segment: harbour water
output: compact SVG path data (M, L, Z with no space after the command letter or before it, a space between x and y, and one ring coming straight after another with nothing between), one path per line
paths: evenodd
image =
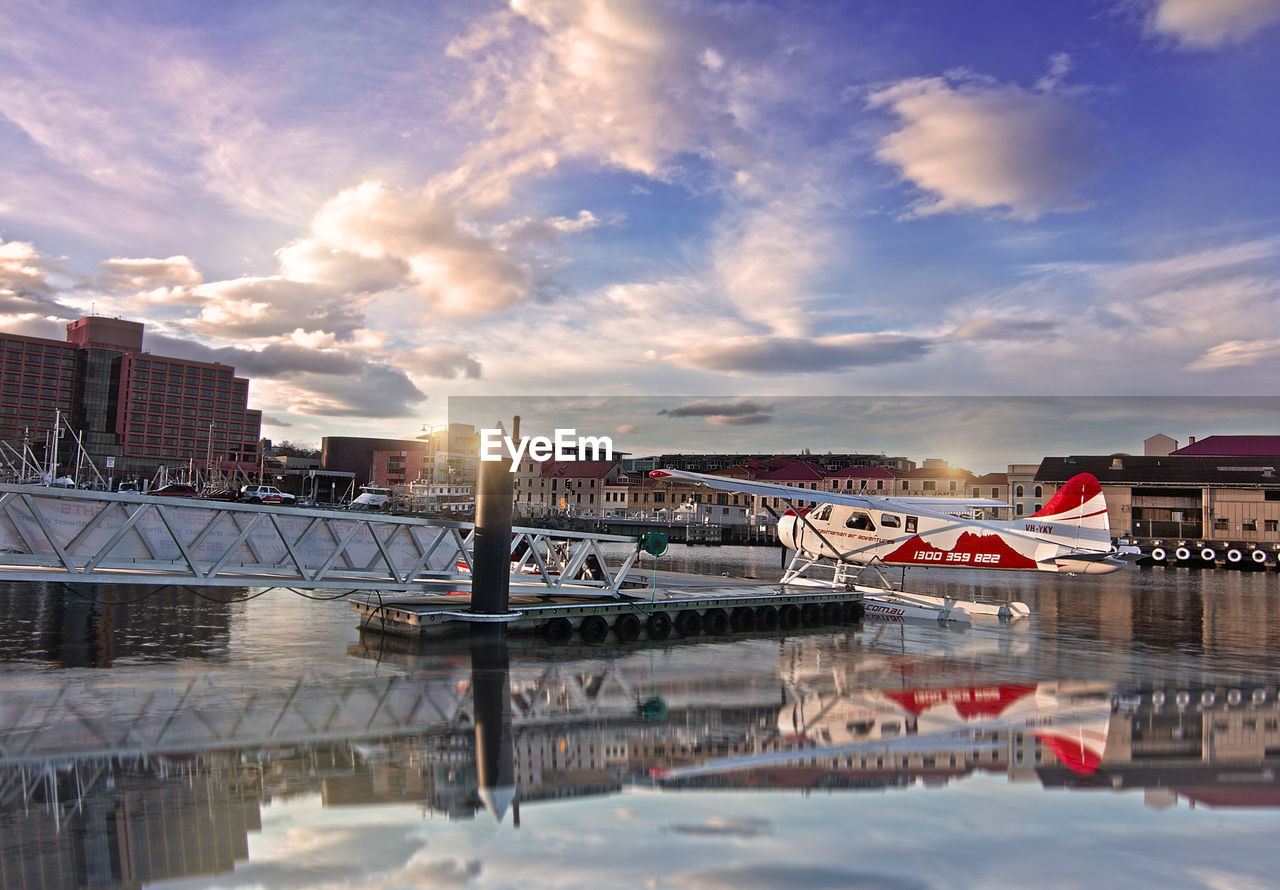
M518 636L482 665L466 642L417 646L362 637L345 601L316 601L281 590L198 593L11 584L0 588L0 887L335 888L490 887L818 888L1121 887L1273 887L1280 813L1279 573L1129 568L1111 575L1070 578L1024 574L911 570L907 582L923 592L1027 602L1033 617L1017 624L879 624L624 646L550 645ZM780 574L778 549L675 547L660 568L772 579ZM484 740L504 740L513 800L481 793L495 783Z

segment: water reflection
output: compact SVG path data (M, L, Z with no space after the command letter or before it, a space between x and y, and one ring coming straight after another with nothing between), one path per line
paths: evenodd
M108 667L121 662L160 662L191 658L215 658L226 653L234 598L243 591L197 591L179 588L147 588L130 585L69 585L58 582L48 583L0 582L0 664L34 662L68 668Z
M1240 676L1233 682L1201 682L1193 672L1131 684L1039 674L1026 642L998 628L988 635L896 626L806 637L609 651L584 647L545 653L532 641L479 640L446 649L388 651L375 640L352 647L351 655L379 664L379 676L280 678L153 678L123 694L105 674L79 675L52 686L7 689L0 707L0 885L7 887L126 887L166 879L224 872L245 861L266 805L313 795L325 809L407 804L452 820L521 820L520 810L552 801L600 799L637 789L838 792L939 789L983 775L1026 786L1142 790L1150 807L1192 804L1226 807L1279 805L1280 719L1276 685L1264 675ZM681 834L750 836L768 828L747 816L726 821L674 821L667 830Z
M597 648L528 638L420 647L360 636L346 604L304 601L282 591L230 606L174 589L133 606L111 606L119 587L87 597L52 585L7 585L0 598L0 887L360 886L677 886L1006 886L1030 883L1051 863L1065 886L1111 886L1122 871L1133 886L1267 886L1278 815L1280 575L1263 573L1130 570L1090 580L992 574L908 576L928 591L1030 603L1030 621L960 630L932 625L868 624L831 633ZM721 547L698 558L753 562L760 576L776 564L777 551Z

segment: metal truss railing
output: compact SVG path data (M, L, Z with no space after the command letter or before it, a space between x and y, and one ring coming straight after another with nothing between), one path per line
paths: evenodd
M469 584L473 525L415 517L316 510L0 484L0 579L105 583L278 587L312 590L376 589L382 591L417 591L431 583ZM635 558L634 552L621 566L609 571L601 542L630 542L627 537L515 528L512 541L513 584L553 589L559 592L617 592Z

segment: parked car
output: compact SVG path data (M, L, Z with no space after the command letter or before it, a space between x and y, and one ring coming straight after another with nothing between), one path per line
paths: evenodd
M294 495L284 492L273 486L267 485L244 485L240 491L240 500L251 503L266 504L279 504L292 505L295 501Z
M198 496L198 491L194 486L183 483L170 483L147 492L149 495L167 497L194 497Z
M201 495L202 498L207 499L226 501L235 501L239 499L239 492L233 488L206 489Z

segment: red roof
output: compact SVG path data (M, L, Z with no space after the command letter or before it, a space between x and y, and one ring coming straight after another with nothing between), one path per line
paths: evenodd
M884 467L865 467L851 466L827 474L832 478L854 478L883 479L894 478L894 472Z
M826 478L826 473L822 468L808 461L794 460L787 463L775 470L757 476L757 481L783 482L788 481L820 481Z
M1266 435L1212 435L1170 453L1179 456L1280 456L1280 436Z

